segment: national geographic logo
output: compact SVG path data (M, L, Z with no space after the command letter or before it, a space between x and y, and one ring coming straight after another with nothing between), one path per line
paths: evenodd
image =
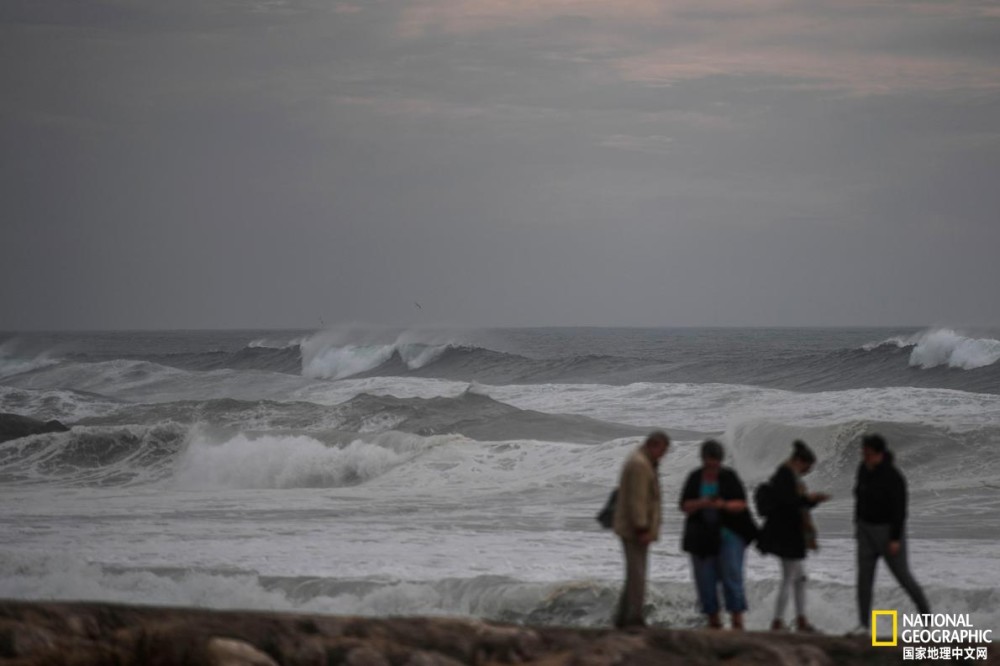
M988 660L988 648L981 643L992 644L992 629L976 629L969 614L938 613L934 614L903 614L901 623L898 610L873 610L871 615L872 647L896 647L902 640L904 660L946 659Z
M894 610L873 610L871 620L872 646L877 647L893 647L897 646L898 640L898 611ZM891 618L891 638L879 640L878 636L879 632L879 627L878 618L881 616L887 616Z

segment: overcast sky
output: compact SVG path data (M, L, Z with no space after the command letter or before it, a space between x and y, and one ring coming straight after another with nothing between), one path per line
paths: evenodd
M4 0L0 5L0 329L306 327L345 321L405 325L999 325L1000 304L1000 5L993 1L713 0L307 0Z

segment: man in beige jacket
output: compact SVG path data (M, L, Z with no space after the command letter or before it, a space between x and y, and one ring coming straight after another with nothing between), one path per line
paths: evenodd
M623 543L626 572L625 582L615 620L615 626L619 628L645 626L643 612L649 544L658 539L661 522L661 495L658 474L658 464L669 448L670 440L664 432L657 431L650 434L642 445L632 452L622 467L612 527Z

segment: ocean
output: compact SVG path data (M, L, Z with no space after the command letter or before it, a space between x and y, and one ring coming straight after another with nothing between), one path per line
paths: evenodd
M63 421L71 430L0 442L0 598L79 600L348 614L471 616L511 622L595 626L608 625L624 574L619 542L594 521L629 451L653 428L668 430L675 442L661 465L665 526L651 552L648 614L651 621L677 627L700 626L688 557L680 549L679 493L704 438L718 438L749 489L767 478L801 437L818 453L818 465L805 482L835 498L815 511L822 548L808 559L810 619L823 631L840 632L855 626L852 486L861 434L877 431L885 436L909 482L910 561L936 612L969 613L977 627L1000 629L1000 331L984 329L684 329L554 328L445 331L344 327L329 330L0 333L0 412ZM780 564L750 548L747 561L748 627L762 629L770 624ZM883 564L879 566L875 607L914 610Z

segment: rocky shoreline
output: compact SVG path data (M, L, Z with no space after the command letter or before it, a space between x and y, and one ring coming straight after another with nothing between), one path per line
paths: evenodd
M656 664L804 666L901 664L902 648L872 648L866 638L760 632L742 632L653 628L632 632L598 629L509 625L468 619L446 618L374 618L133 606L107 603L0 601L0 664L23 666L82 666L113 665L182 666L441 666L511 664L606 666L613 664L651 665ZM991 649L990 660L975 663L999 665L1000 661Z

